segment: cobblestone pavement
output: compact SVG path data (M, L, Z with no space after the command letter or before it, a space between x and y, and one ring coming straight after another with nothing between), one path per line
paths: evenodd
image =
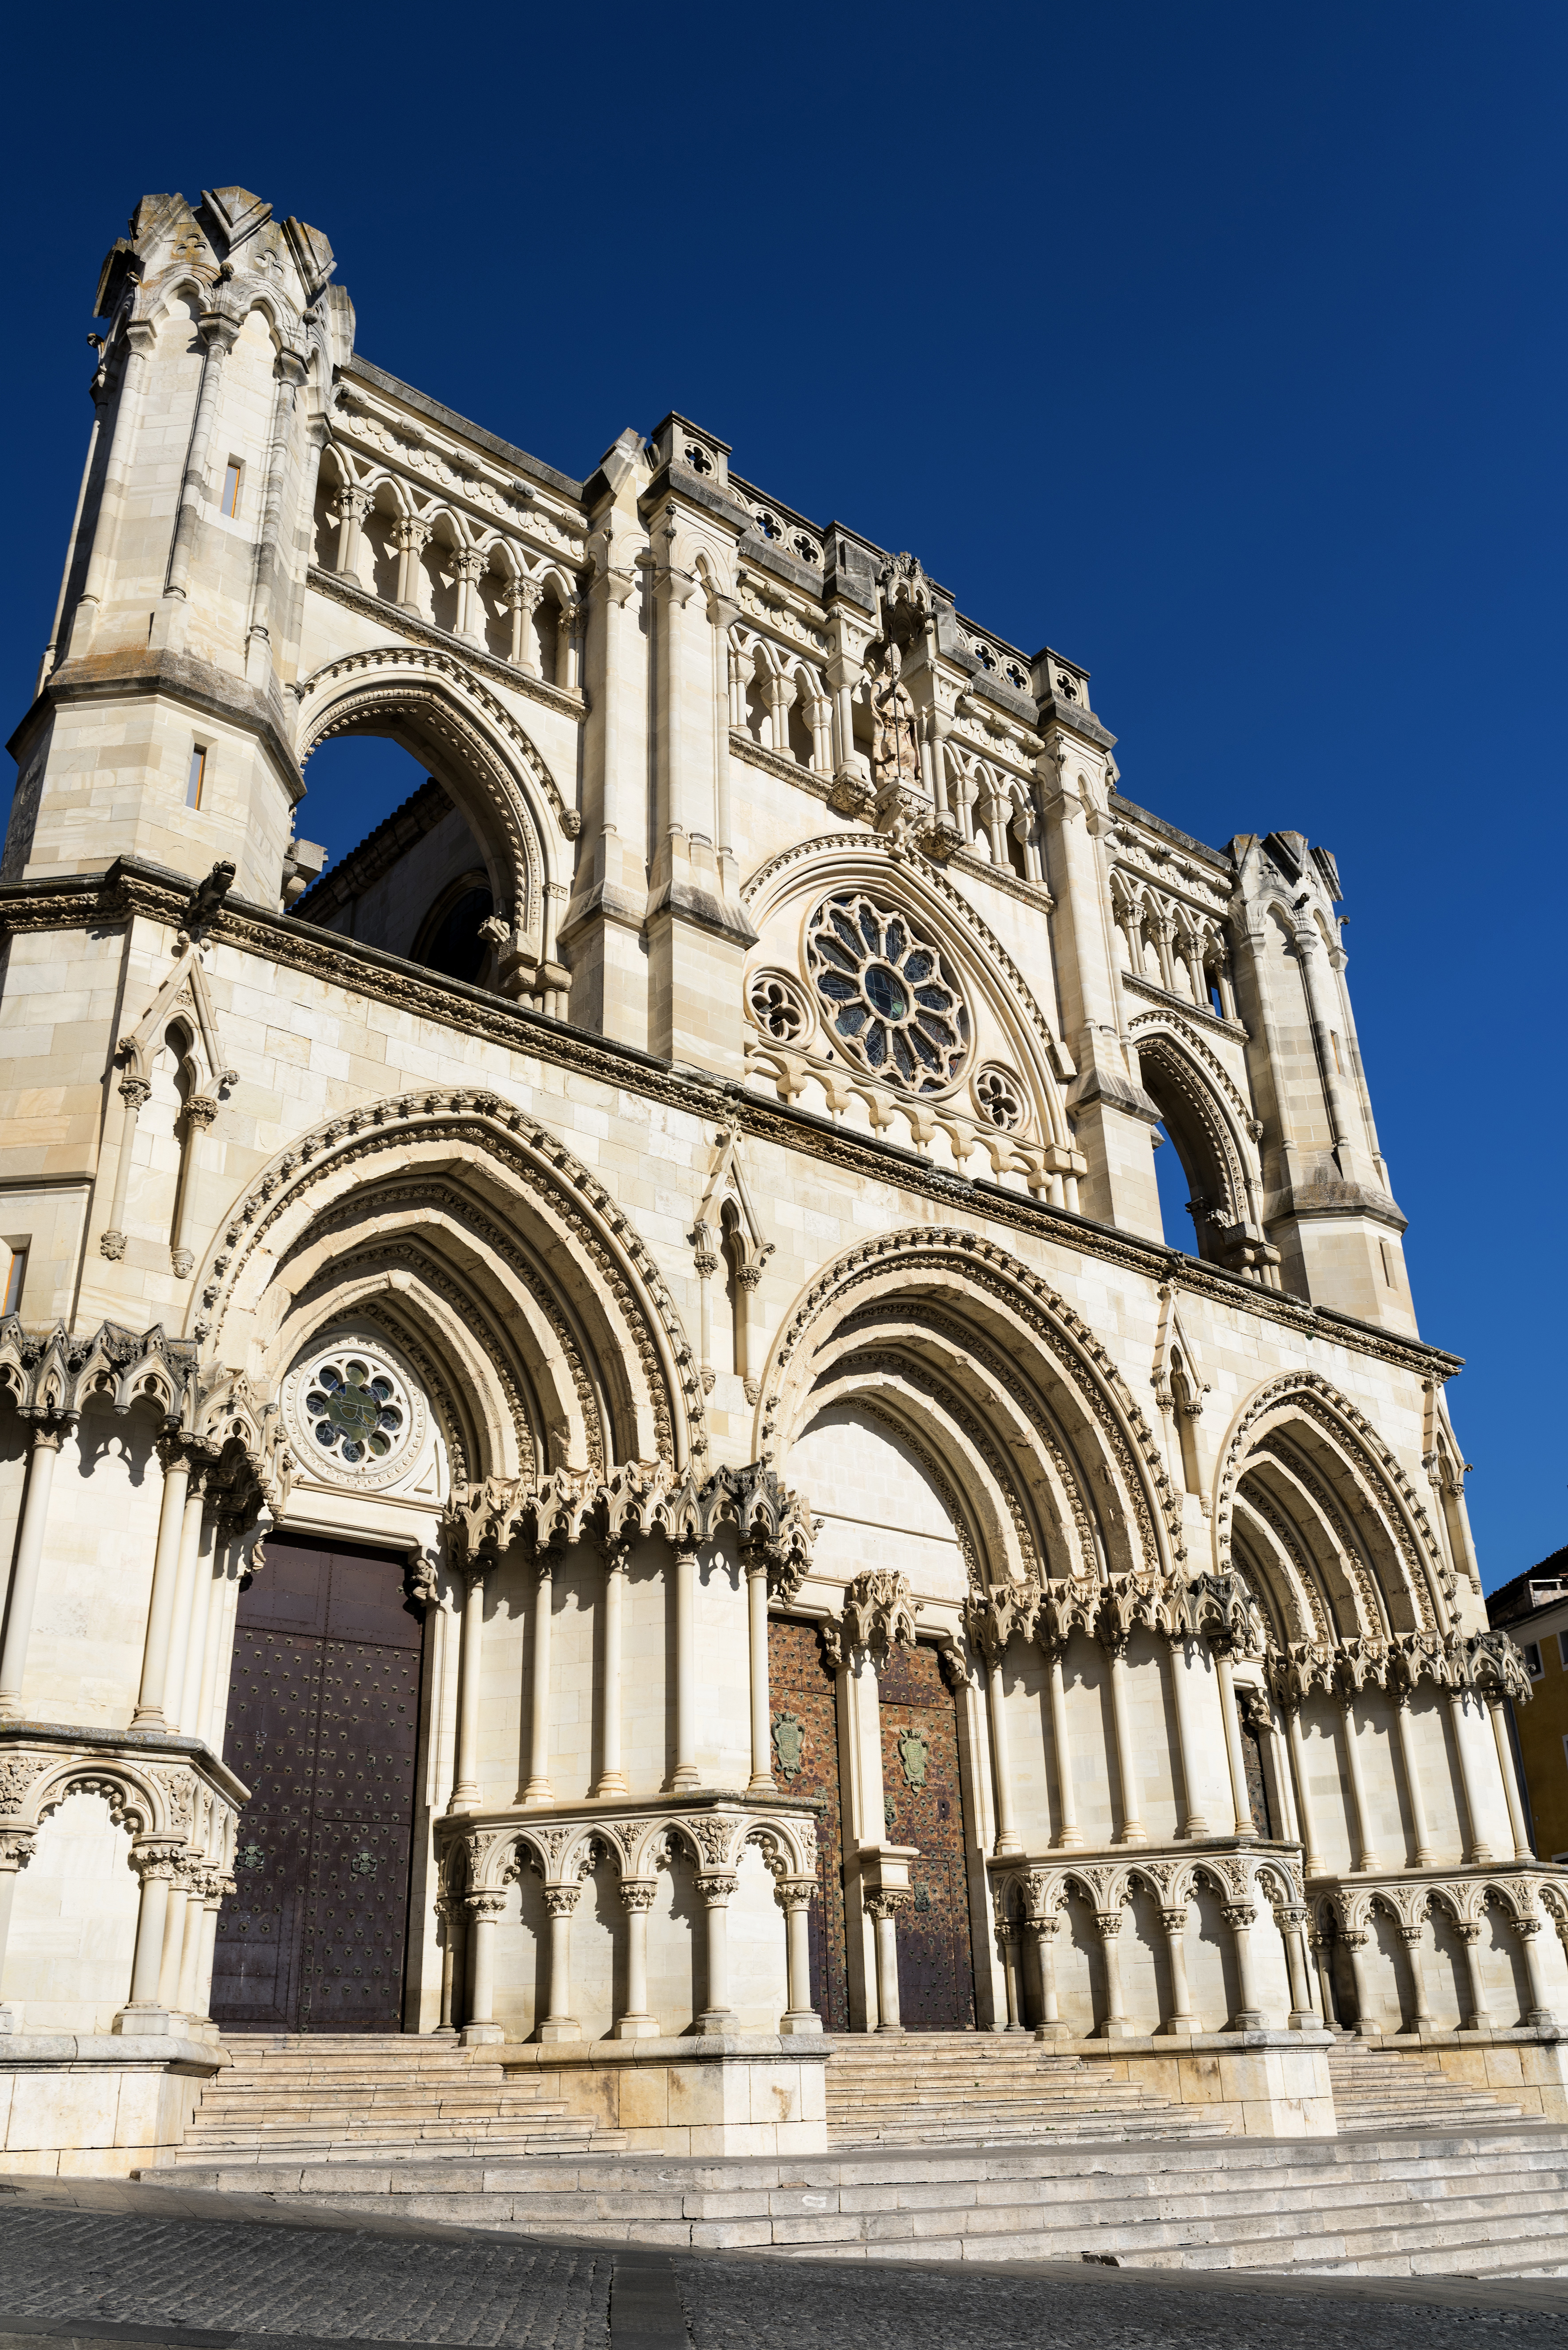
M0 2325L9 2316L67 2320L84 2334L103 2322L338 2339L482 2345L506 2350L604 2350L612 2258L607 2251L541 2246L506 2238L451 2242L384 2234L190 2221L0 2205Z
M1568 2315L1532 2311L1441 2307L1407 2302L1290 2296L1283 2281L1273 2290L1168 2282L1154 2272L1080 2280L988 2271L981 2276L792 2262L775 2265L677 2259L677 2282L695 2350L797 2350L802 2344L859 2350L1199 2350L1199 2345L1221 2345L1224 2350L1442 2350L1502 2337L1511 2345L1568 2345Z
M283 2213L244 2198L245 2214L207 2216L221 2199L171 2194L133 2187L39 2185L0 2196L0 2350L64 2335L109 2350L166 2342L176 2350L303 2350L303 2345L433 2344L537 2350L1466 2350L1488 2340L1568 2350L1568 2286L1550 2281L1366 2281L1012 2266L959 2271L608 2248L385 2221L368 2227L326 2214Z

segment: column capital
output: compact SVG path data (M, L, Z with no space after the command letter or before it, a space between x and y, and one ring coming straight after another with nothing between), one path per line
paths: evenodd
M646 1912L651 1909L658 1889L656 1880L623 1879L619 1887L620 1898L625 1908L630 1913Z
M783 1877L776 1881L774 1887L774 1900L786 1914L810 1905L818 1889L816 1879L808 1877Z
M738 1880L736 1873L724 1871L701 1875L696 1879L697 1888L706 1906L711 1908L726 1905L736 1889Z
M552 1919L569 1918L574 1915L579 1904L582 1888L580 1885L573 1886L552 1885L545 1887L543 1898L547 1913Z
M1097 1910L1094 1913L1096 1929L1103 1939L1109 1940L1118 1936L1122 1927L1124 1912L1119 1907L1110 1910Z
M865 1911L877 1921L884 1921L893 1918L899 1907L909 1899L909 1889L882 1889L866 1892L863 1898Z
M470 1918L477 1922L492 1921L503 1916L505 1906L505 1894L497 1890L484 1890L467 1893L463 1898L465 1907Z

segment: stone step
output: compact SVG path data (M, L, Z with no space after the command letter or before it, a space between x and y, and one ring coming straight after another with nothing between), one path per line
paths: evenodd
M155 2181L295 2196L315 2207L384 2212L507 2230L562 2231L604 2241L742 2246L805 2258L1075 2258L1085 2251L1110 2253L1130 2264L1280 2269L1366 2274L1515 2273L1568 2266L1560 2216L1568 2187L1568 2130L1543 2125L1513 2139L1432 2136L1417 2153L1407 2142L1223 2140L1147 2149L1096 2147L1089 2164L1065 2146L984 2158L941 2156L674 2162L625 2155L618 2160L301 2164L294 2168L253 2165L144 2173Z

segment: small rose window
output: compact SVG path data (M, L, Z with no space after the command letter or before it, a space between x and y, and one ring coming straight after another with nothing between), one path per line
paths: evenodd
M321 1451L351 1467L383 1461L402 1445L410 1416L399 1383L388 1368L358 1353L347 1353L317 1362L305 1388L303 1409L316 1444Z
M971 1036L969 1014L939 951L920 937L906 915L854 891L829 898L810 919L806 944L808 968L826 1013L829 1032L846 1055L877 1076L924 1094L938 1091L951 1083L968 1053Z

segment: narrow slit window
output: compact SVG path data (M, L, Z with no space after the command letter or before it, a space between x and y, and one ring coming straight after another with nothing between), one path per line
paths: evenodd
M188 777L186 803L188 808L199 810L202 804L205 764L207 754L205 747L196 745L192 750Z
M7 1315L19 1312L26 1276L28 1253L26 1244L13 1248L5 1276L3 1311Z
M1344 1076L1344 1067L1337 1032L1331 1032L1331 1039L1336 1073Z
M1379 1241L1386 1285L1392 1289L1396 1286L1391 1253L1386 1243Z
M243 468L242 461L231 457L225 468L222 510L224 515L232 517L237 515L239 503Z

